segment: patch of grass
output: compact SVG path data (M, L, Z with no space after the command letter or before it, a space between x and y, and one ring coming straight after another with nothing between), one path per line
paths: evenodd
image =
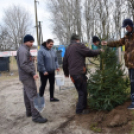
M134 134L134 126L133 128L134 124L134 121L132 121L132 129L130 133L130 134ZM132 109L131 111L133 118L134 116L134 111Z
M98 126L98 123L94 122L96 123L91 124L90 129L91 130L96 133L101 133L102 129L100 127L96 127Z
M134 134L134 127L132 127L132 129L130 133L130 134ZM134 121L132 121L132 126L134 126Z

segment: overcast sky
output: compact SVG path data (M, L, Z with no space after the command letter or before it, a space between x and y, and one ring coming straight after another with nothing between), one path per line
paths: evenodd
M50 24L51 26L50 17L50 13L47 9L46 2L44 2L48 0L38 0L39 2L37 9L38 7L38 21L42 21L43 35L44 40L48 40L46 39L50 38L54 39L54 35L52 34L52 30ZM36 36L36 31L34 27L35 26L35 22L34 7L34 0L0 0L0 6L1 4L0 8L1 6L0 11L0 23L2 22L3 14L4 10L7 8L8 8L13 5L20 5L24 7L28 10L31 15L31 17L33 21L33 25L32 32L35 38ZM58 44L57 40L56 42L55 40L55 44Z

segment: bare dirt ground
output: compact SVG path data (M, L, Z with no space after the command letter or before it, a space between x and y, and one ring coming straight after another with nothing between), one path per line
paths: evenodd
M75 116L75 108L77 95L75 89L70 85L73 88L69 88L69 84L68 84L64 87L61 88L67 90L61 90L56 86L55 96L60 99L60 102L56 103L50 103L49 98L49 88L47 85L46 91L44 97L45 95L46 106L43 112L41 113L44 118L45 116L48 120L49 121L45 124L40 124L32 122L31 118L27 118L25 114L25 109L23 99L23 87L21 83L19 81L17 76L10 76L2 77L4 76L0 77L0 134L52 134L84 134L89 133L87 134L91 134L93 133L89 130L84 129L86 128L82 128L73 122L69 126L69 122L73 120Z
M18 78L17 73L13 73L16 75L14 76L1 76L0 79L0 134L93 134L97 133L104 134L131 134L129 133L134 134L134 132L132 128L134 123L134 111L127 110L127 106L130 104L130 100L124 104L120 106L119 106L110 112L96 111L90 110L90 114L86 115L75 115L75 107L77 99L77 94L75 89L72 84L69 85L66 81L66 85L61 89L67 89L65 90L60 90L56 85L55 96L55 97L59 98L61 102L55 103L50 103L49 98L49 86L47 85L44 97L45 95L46 106L44 110L41 114L48 119L48 122L44 124L40 124L32 122L31 118L27 118L25 114L25 109L23 99L23 87L21 83L19 82ZM65 80L68 81L68 79Z

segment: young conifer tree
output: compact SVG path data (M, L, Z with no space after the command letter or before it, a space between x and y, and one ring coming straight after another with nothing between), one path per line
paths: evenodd
M128 82L129 82L127 77L124 73L124 70L122 70L122 65L117 62L118 61L116 53L113 49L106 46L103 46L104 52L97 58L99 61L99 65L96 65L96 69L95 73L91 73L91 71L89 71L90 75L90 77L88 81L88 91L89 95L88 96L88 100L90 108L98 110L106 110L110 111L111 110L117 106L124 103L126 101L128 93L127 94Z

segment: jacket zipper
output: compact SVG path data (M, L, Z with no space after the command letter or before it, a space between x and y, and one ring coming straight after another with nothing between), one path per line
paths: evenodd
M52 56L51 51L50 49L51 61L51 71L52 69Z

